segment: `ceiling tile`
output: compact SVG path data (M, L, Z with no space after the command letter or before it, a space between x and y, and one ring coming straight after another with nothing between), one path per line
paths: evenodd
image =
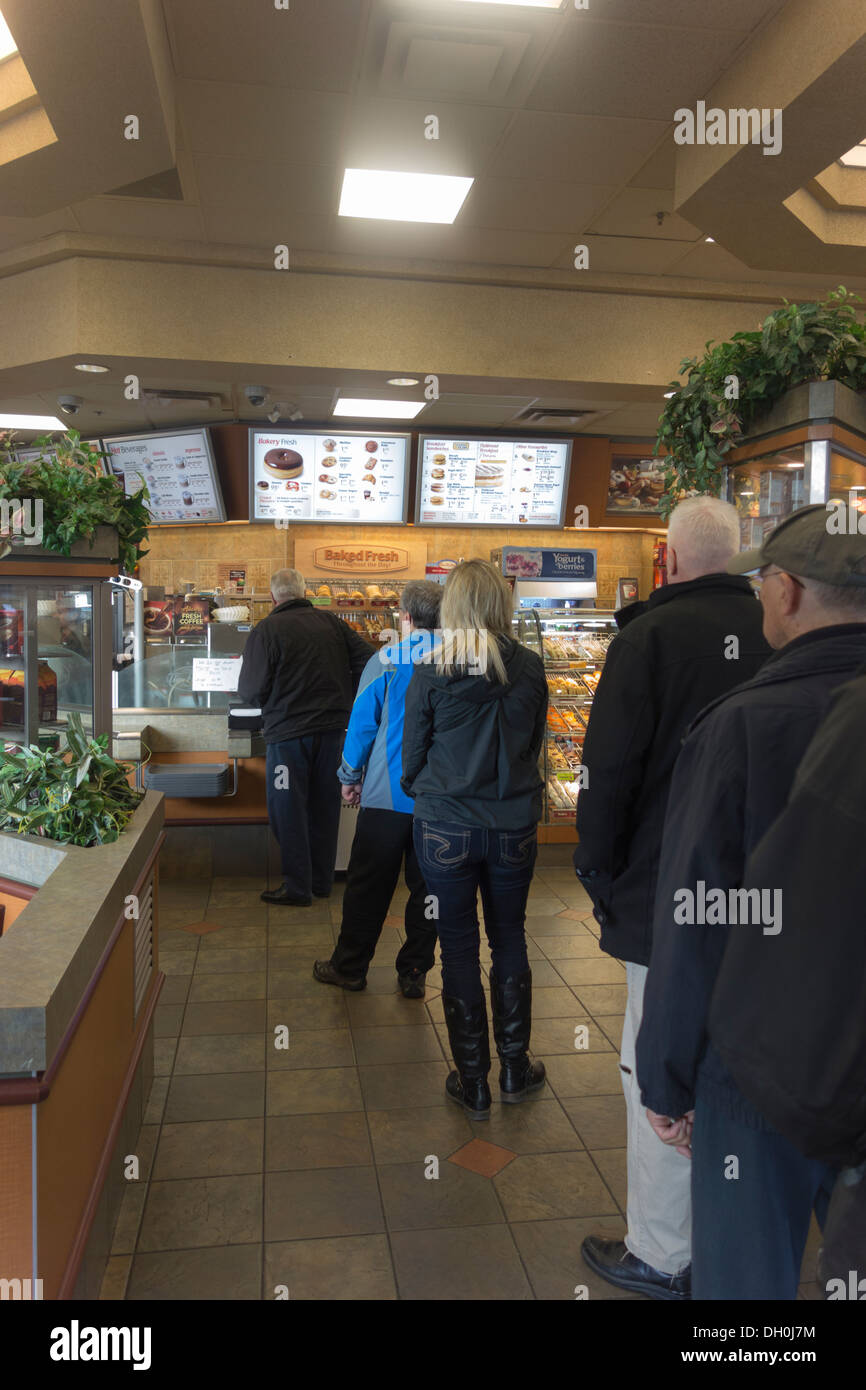
M670 124L670 115L663 121L561 115L536 111L523 111L516 114L513 123L486 172L491 176L546 178L600 185L625 183L639 168Z
M326 251L334 218L309 216L304 213L288 210L282 213L274 209L259 209L247 206L207 207L201 210L207 238L211 242L262 248L270 252L276 245L286 245L293 251Z
M673 212L673 195L672 190L635 188L629 187L617 196L591 224L590 230L600 235L633 236L670 240L696 241L701 235L700 230ZM666 213L660 224L658 218L659 211Z
M577 234L587 225L593 214L611 198L616 190L612 187L583 186L549 181L526 179L485 179L476 181L460 214L461 223L466 226L571 233Z
M631 187L673 190L675 183L676 160L677 148L671 134L650 157L630 181Z
M303 211L303 215L322 216L336 212L340 182L339 171L332 166L290 165L258 160L197 156L195 166L200 198L203 207L224 206L266 210Z
M477 176L491 157L509 122L510 112L500 109L382 98L361 98L354 102L347 122L345 144L345 166L354 167ZM438 139L427 139L425 135L426 118L432 114L438 118Z
M367 7L359 0L291 0L289 9L278 11L272 1L239 4L237 0L163 0L177 73L180 77L261 84L321 91L346 91L351 83L361 22Z
M587 22L569 27L539 76L527 104L542 110L629 117L638 112L647 119L670 121L676 107L690 105L711 87L740 42L739 36L717 31Z
M204 240L204 229L199 208L185 204L161 203L150 200L129 200L112 197L108 198L94 198L74 205L73 210L83 232L94 234L116 234L134 237L150 237L158 239Z
M604 18L611 21L704 29L716 29L749 32L773 12L782 8L787 0L724 0L723 5L717 0L638 0L604 0Z
M302 164L320 164L337 160L349 98L344 95L327 92L300 92L294 89L226 82L185 80L178 83L179 107L188 148L195 153L241 157L268 158Z

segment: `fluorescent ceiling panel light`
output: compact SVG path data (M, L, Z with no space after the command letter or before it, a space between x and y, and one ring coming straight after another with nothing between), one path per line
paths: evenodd
M339 216L383 220L445 224L453 223L474 181L471 177L346 168L339 207Z
M37 430L43 432L65 431L67 427L63 422L54 416L42 415L14 414L0 413L0 428L27 430Z
M407 420L414 419L424 407L426 402L387 400L377 400L350 398L339 398L333 410L333 416L348 416L360 418L377 418Z
M2 13L0 13L0 61L18 52L17 45L10 32Z
M110 370L105 366L93 363L76 363L75 369L82 372L91 373L106 373Z

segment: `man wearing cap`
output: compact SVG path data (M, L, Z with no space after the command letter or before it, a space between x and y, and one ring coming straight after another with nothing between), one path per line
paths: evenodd
M706 1035L709 1004L729 930L758 934L766 941L784 931L784 901L769 888L758 902L739 893L750 853L785 806L796 770L837 686L850 679L866 660L866 535L837 533L830 504L803 508L781 523L758 550L739 555L727 566L730 572L755 574L763 609L764 634L775 651L757 675L703 710L691 727L674 771L664 831L654 915L653 945L636 1056L642 1098L659 1139L692 1158L692 1299L794 1300L812 1209L822 1219L835 1175L829 1166L806 1158L770 1126L739 1090ZM816 861L815 874L831 872L833 867Z

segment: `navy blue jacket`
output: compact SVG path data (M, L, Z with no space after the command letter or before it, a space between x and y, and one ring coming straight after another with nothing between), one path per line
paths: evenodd
M801 636L777 651L754 677L701 712L688 734L674 771L665 823L655 908L653 945L637 1048L637 1070L644 1104L657 1113L678 1117L694 1107L697 1096L743 1123L762 1130L770 1127L738 1089L706 1036L709 1006L729 931L763 933L761 925L689 925L675 921L677 894L683 890L739 888L743 884L747 858L785 806L799 764L828 707L835 688L853 676L866 660L866 622L822 628ZM825 862L815 862L816 875L828 871Z

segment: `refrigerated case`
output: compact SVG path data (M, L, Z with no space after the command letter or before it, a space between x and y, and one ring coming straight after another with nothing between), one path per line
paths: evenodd
M0 576L0 738L6 746L57 747L71 712L79 714L88 735L111 732L111 595L109 585L99 578L53 576L45 565L38 574Z
M573 827L581 779L583 741L590 710L609 645L618 630L613 611L590 609L569 611L533 608L516 610L513 620L514 637L542 657L544 663L549 695L546 737L540 759L540 769L545 786L543 826Z

